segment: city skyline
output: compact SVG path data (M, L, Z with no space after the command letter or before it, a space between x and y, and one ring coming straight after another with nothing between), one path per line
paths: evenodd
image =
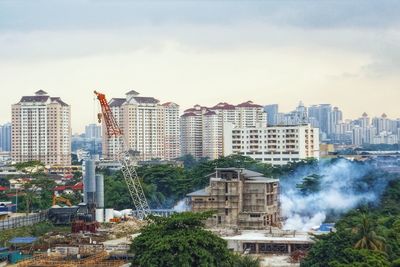
M323 105L327 104L332 106L330 107L339 107L343 112L343 121L348 120L356 120L362 117L365 112L370 118L378 118L385 114L388 118L393 120L400 119L400 117L390 116L391 115L384 111L379 112L379 110L377 114L372 114L366 110L357 115L357 113L354 117L348 116L347 112L343 111L341 107L328 102L308 104L304 104L301 100L297 102L297 104L292 107L288 107L288 109L284 110L281 109L281 103L267 103L269 104L258 103L255 101L249 100L264 107L270 105L279 105L279 114L288 114L296 109L299 103L303 103L306 108L319 105ZM74 127L74 123L73 119L71 120L72 128L72 134L80 134L85 133L87 126L94 124L101 127L101 123L98 123L97 115L100 111L100 107L95 106L96 112L93 113L93 121L85 122L80 122L78 127ZM233 103L222 100L209 105L203 105L199 103L194 104L190 106L184 107L180 109L180 115L183 115L185 110L190 109L197 105L208 108L210 108L220 103L226 103L234 105L239 105L248 101L237 102L239 103ZM12 122L11 121L11 113L10 118L5 120L0 121L0 125ZM108 99L109 101L113 98L118 98L115 96ZM164 102L168 102L177 103L172 101L161 101ZM74 114L73 109L71 106L71 113ZM34 94L30 93L29 96Z
M392 118L400 118L398 78L399 64L399 17L400 3L393 1L330 1L316 3L308 1L287 1L285 5L280 5L278 1L215 2L173 1L163 2L95 1L42 1L33 3L28 1L0 1L0 72L2 76L0 88L7 91L7 97L0 109L0 122L11 121L9 106L17 101L20 96L42 89L67 101L71 106L73 132L83 132L84 126L96 121L93 110L98 110L93 93L94 89L104 92L110 99L133 89L143 96L154 96L163 102L176 102L184 110L196 104L211 106L219 102L240 103L250 100L263 105L278 103L283 111L288 112L301 100L308 104L330 103L341 108L347 118L356 118L365 111L372 117L385 113Z

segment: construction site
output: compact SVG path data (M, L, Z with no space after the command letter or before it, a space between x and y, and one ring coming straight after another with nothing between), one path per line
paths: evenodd
M54 194L52 201L52 207L43 213L40 217L29 220L25 219L23 225L18 218L2 221L3 229L11 229L15 227L32 225L41 221L50 221L53 225L70 227L70 232L50 232L38 238L32 237L18 237L8 241L11 245L10 247L0 248L0 262L16 264L18 266L123 266L133 257L129 253L129 246L132 239L146 223L142 220L151 213L149 206L135 170L136 160L138 152L126 150L121 130L112 114L105 95L94 91L100 103L102 112L98 116L99 122L103 122L108 138L114 138L118 143L117 157L113 159L122 166L121 170L133 204L134 212L130 209L121 211L116 211L104 208L104 176L96 173L96 160L89 158L85 159L82 166L83 188L83 203L73 206L69 200ZM170 214L170 211L154 211L161 216Z
M99 162L91 158L85 159L82 166L83 188L83 202L75 206L61 196L54 194L52 201L52 207L41 215L39 220L49 220L53 225L71 227L69 232L50 232L38 238L24 237L8 241L12 245L8 248L0 248L0 260L23 267L34 266L77 266L123 266L129 263L133 256L129 251L132 240L140 233L140 229L147 224L145 219L148 215L169 216L175 211L169 210L151 210L148 203L135 169L138 152L130 150L112 113L104 94L94 91L100 103L102 112L98 116L108 137L118 143L117 157L113 160L120 165L124 180L132 201L133 209L118 211L104 207L104 178L102 174L96 174L96 166ZM206 224L209 229L227 241L228 248L240 254L289 255L303 255L313 242L307 233L281 231L281 224L279 193L279 180L265 177L260 173L240 168L217 168L209 176L209 187L187 194L187 204L192 212L215 211L215 215L208 219ZM6 230L11 226L3 224Z

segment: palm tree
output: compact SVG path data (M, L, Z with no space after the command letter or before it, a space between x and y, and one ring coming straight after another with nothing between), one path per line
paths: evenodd
M372 224L370 219L366 214L362 214L360 218L360 222L358 226L353 229L353 232L357 234L359 239L358 240L354 246L355 248L360 249L367 249L377 251L385 251L385 242L386 242L384 238L376 234L375 230L375 226Z

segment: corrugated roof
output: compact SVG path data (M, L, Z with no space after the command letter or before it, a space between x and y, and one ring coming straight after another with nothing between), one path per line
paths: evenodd
M9 242L13 244L29 244L34 242L37 241L38 238L34 237L16 237L12 239Z

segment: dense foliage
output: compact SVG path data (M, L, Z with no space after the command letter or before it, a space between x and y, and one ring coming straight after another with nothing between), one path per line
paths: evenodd
M368 206L353 210L346 214L336 225L337 231L324 236L316 237L317 242L313 246L305 260L302 262L301 266L399 266L400 258L400 180L395 180L390 182L378 206Z
M254 267L259 265L258 260L248 258L244 258L234 254L227 249L226 241L209 231L205 230L203 222L212 213L193 213L188 212L176 214L168 218L160 217L151 217L149 225L144 228L139 236L134 239L131 246L131 250L134 254L133 265L150 267L153 266L180 266L184 267L197 266L227 266L239 267L243 266Z

